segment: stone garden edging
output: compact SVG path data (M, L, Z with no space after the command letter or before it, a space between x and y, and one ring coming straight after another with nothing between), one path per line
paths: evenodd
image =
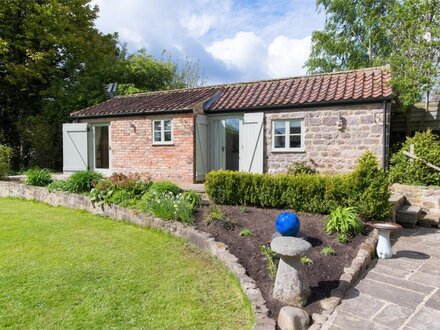
M30 186L16 182L0 181L0 197L13 197L44 202L52 206L62 206L68 208L85 210L91 213L106 216L118 220L123 220L145 227L157 228L178 237L183 238L203 251L206 252L220 260L231 272L236 275L243 290L251 303L254 316L254 324L253 329L258 330L275 329L275 321L268 317L268 308L260 290L253 279L247 275L244 267L239 263L237 258L228 251L227 245L217 241L209 234L184 225L178 222L166 221L114 205L105 205L98 207L91 202L87 196L64 192L49 192L47 188Z
M366 270L373 260L375 256L376 247L378 239L378 233L377 228L370 232L370 233L365 242L361 244L357 254L350 266L345 268L343 273L339 279L339 287L333 290L330 297L321 301L320 303L323 310L320 314L313 314L312 318L314 322L308 330L316 330L321 329L322 326L333 312L338 304L341 302L346 293L357 281L365 270Z

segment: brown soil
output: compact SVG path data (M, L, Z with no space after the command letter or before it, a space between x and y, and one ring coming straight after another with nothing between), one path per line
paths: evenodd
M233 229L218 222L213 222L208 225L205 220L209 212L209 206L203 206L196 214L196 225L197 229L210 233L219 241L228 245L231 252L237 257L248 273L256 282L266 300L272 318L276 318L283 304L272 298L274 280L267 270L266 263L260 251L261 245L270 243L275 232L274 222L281 210L273 209L263 209L251 207L247 207L245 212L239 206L219 206L226 219L233 219L236 223ZM302 213L297 213L301 222L300 235L305 236L313 247L309 257L313 260L313 264L305 267L312 294L305 308L310 314L322 311L318 301L330 296L330 291L338 286L338 280L344 268L350 265L358 250L360 244L365 240L365 236L359 236L351 240L349 244L341 244L336 241L335 236L328 236L323 230L325 217L321 215ZM336 256L324 256L319 252L325 247L332 247L336 252ZM245 228L251 230L254 235L247 237L242 237L238 234Z

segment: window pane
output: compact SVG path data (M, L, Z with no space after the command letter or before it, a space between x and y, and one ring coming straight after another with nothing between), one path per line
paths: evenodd
M285 134L285 122L283 121L276 121L274 124L274 128L275 134Z
M275 139L274 142L275 148L285 148L285 136L275 136L274 139Z
M160 142L161 140L161 133L159 132L154 132L154 141L156 142Z
M301 146L301 137L298 135L293 135L295 136L290 136L290 148L300 148Z
M171 140L171 132L164 132L164 141L166 142L170 142Z
M160 131L161 129L161 121L154 121L154 130L156 131Z
M301 132L301 122L297 121L291 121L290 124L290 134L300 134Z
M171 130L171 120L165 120L164 123L164 129L167 130Z

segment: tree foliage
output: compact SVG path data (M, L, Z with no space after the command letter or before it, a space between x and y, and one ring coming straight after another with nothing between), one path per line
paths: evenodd
M194 62L189 61L186 66L181 67L168 59L156 60L144 50L129 56L125 48L118 45L118 34L103 34L96 29L94 23L98 13L98 7L90 4L92 0L9 0L1 3L0 12L0 142L12 146L14 155L13 164L15 168L37 166L56 168L61 167L61 124L68 121L70 112L101 102L106 98L104 86L109 83L116 82L120 83L120 94L126 94L163 89L180 88L200 81L199 66Z
M326 17L324 31L315 31L312 35L312 50L306 66L310 72L315 73L355 69L390 64L392 72L392 84L399 101L405 110L421 99L422 95L428 95L438 81L440 70L439 58L440 40L440 19L438 14L440 6L440 0L317 0L318 10L324 10Z

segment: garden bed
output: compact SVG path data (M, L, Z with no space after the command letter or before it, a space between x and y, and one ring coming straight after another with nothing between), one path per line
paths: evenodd
M237 223L233 227L226 229L221 223L214 221L208 225L206 219L210 211L209 206L203 206L196 212L196 228L212 234L216 240L228 245L231 252L238 258L240 263L245 267L248 273L256 282L266 300L272 318L276 318L283 304L272 298L274 279L270 274L267 268L265 259L260 251L260 246L270 243L275 232L274 223L276 216L283 211L276 209L264 209L252 207L227 206L223 205L218 206L225 218ZM358 236L346 244L337 243L335 235L330 236L325 233L323 224L326 216L316 214L298 213L301 221L301 232L313 246L309 256L314 264L305 266L307 276L311 288L312 294L305 308L310 314L321 311L319 300L330 296L330 291L338 286L340 277L344 268L350 266L352 259L355 257L361 243L365 240L365 236ZM325 247L332 247L337 255L323 256L320 251ZM251 236L242 237L239 233L244 229L248 229L252 232Z

